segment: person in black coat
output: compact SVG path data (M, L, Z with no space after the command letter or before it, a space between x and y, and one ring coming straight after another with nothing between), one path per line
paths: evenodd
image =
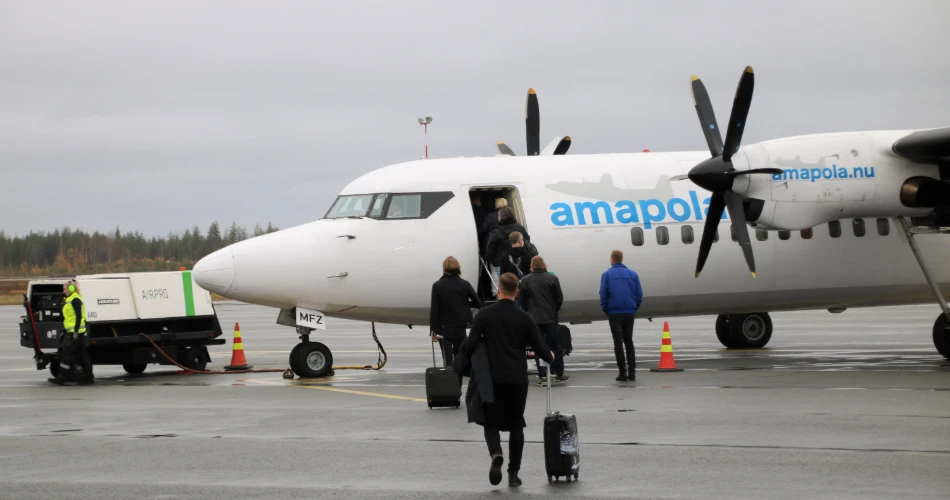
M550 368L557 382L566 382L570 377L564 373L563 353L558 339L559 327L558 313L563 303L563 295L558 277L548 271L542 256L536 256L531 259L531 271L519 284L519 301L522 307L532 318L538 326L544 341L554 352L557 358ZM536 360L538 367L538 386L544 386L547 382L547 367L541 366L540 361Z
M509 272L518 276L520 280L530 273L532 254L524 244L523 236L520 232L516 231L509 234L509 240L511 247L503 255L501 261L501 274Z
M530 241L530 237L524 227L517 222L509 208L504 208L499 211L500 225L497 226L488 234L485 255L487 260L494 270L493 278L497 281L497 277L501 274L501 261L504 254L510 247L510 235L514 232L519 232L527 243Z
M433 342L439 341L443 354L445 366L452 366L454 358L458 353L466 334L466 328L472 321L471 308L481 308L482 304L471 284L467 281L461 278L461 271L459 262L454 257L450 256L443 261L443 276L433 284L432 288L430 310L430 333Z
M519 278L509 272L499 278L499 302L480 310L474 319L470 334L465 343L465 349L472 353L481 342L487 354L494 395L494 404L483 406L485 416L484 433L492 460L489 476L491 484L496 485L501 481L501 470L504 460L500 437L500 431L509 431L509 463L508 470L509 486L515 487L523 484L518 477L524 446L524 414L528 389L525 346L529 344L537 355L549 363L554 362L554 355L542 340L538 329L532 318L515 306L514 299L518 293Z

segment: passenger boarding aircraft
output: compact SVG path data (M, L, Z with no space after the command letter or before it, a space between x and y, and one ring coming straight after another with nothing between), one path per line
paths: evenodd
M657 317L718 314L714 331L725 347L763 347L773 334L768 311L823 309L836 313L848 308L927 303L937 298L944 310L935 323L932 336L939 353L950 358L947 306L939 291L950 291L950 246L935 237L914 238L919 233L947 234L950 218L950 129L836 133L785 138L738 147L752 96L753 72L748 67L740 80L724 143L703 83L694 76L691 89L710 152L564 155L571 140L559 138L539 154L537 96L530 90L526 118L529 157L519 157L499 142L500 156L416 161L385 167L358 178L344 189L323 219L231 245L197 262L193 275L201 287L231 298L281 309L277 323L296 327L302 341L291 353L291 367L299 376L323 376L329 373L333 358L327 347L308 338L328 317L411 325L427 324L431 285L441 274L441 261L451 254L462 263L463 276L474 283L487 277L481 264L470 196L480 197L487 204L503 196L562 285L565 294L560 320L575 323L603 320L597 291L612 249L622 249L625 263L640 274L645 294L639 317ZM743 257L730 242L739 242Z

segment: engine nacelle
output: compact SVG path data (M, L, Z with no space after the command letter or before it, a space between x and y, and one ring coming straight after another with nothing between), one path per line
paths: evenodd
M732 190L748 199L747 219L755 228L776 230L800 230L843 218L864 218L905 216L922 217L932 213L933 207L920 202L932 199L935 186L925 181L930 180L940 184L937 166L916 164L899 157L891 151L891 144L908 132L892 132L829 134L796 137L758 143L744 147L731 158L735 170L758 168L782 168L784 173L775 175L759 174L736 177Z

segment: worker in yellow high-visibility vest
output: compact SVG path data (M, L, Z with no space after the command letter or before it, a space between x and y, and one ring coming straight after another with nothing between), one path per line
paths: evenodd
M82 386L94 383L91 361L85 348L86 320L86 311L75 281L69 281L63 285L63 292L66 297L64 303L62 311L64 322L64 336L61 342L60 355L60 367L56 376L47 380L58 385L64 385L68 376Z

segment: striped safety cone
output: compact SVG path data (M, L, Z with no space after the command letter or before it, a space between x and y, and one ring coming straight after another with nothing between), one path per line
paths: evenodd
M252 366L248 365L245 357L239 324L235 323L232 357L230 364L223 369L230 371L249 370Z
M673 352L669 327L668 322L664 322L664 328L662 340L659 364L657 368L652 368L650 372L681 372L685 370L676 367Z

